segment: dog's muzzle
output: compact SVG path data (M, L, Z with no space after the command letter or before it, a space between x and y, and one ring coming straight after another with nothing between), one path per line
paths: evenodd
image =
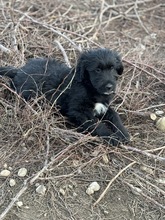
M110 95L115 93L115 91L114 86L110 83L105 86L105 90L104 95Z

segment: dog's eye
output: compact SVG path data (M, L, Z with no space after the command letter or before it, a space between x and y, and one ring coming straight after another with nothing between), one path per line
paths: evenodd
M98 73L102 72L101 71L101 69L100 68L96 68L95 72L96 71Z

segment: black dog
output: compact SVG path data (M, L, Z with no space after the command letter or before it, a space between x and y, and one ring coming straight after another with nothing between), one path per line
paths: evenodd
M118 76L123 73L123 66L119 55L115 52L108 49L94 49L82 53L78 59L76 67L72 69L63 63L60 62L53 59L31 59L26 65L21 68L7 67L0 67L0 75L5 75L12 79L11 82L11 87L26 100L28 100L33 97L44 94L45 96L50 102L60 106L60 110L63 115L67 116L69 120L75 124L80 132L90 132L94 136L100 136L108 140L110 144L115 145L129 141L129 136L127 130L125 129L117 112L116 112L108 106L114 95Z

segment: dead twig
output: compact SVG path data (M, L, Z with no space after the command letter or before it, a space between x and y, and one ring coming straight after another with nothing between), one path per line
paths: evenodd
M162 104L154 105L141 109L137 110L139 111L124 110L128 112L135 113L136 115L143 116L148 116L152 113L150 112L142 112L144 111L155 108L157 108L165 106L165 103Z
M11 54L11 50L7 48L1 44L0 45L0 50L4 52L9 54L10 52Z
M94 206L96 206L105 195L112 184L122 173L130 167L134 165L136 162L137 161L133 161L133 162L129 164L121 170L120 170L118 174L113 178L112 179L109 183L106 188L97 200L93 205Z
M159 147L154 149L146 150L146 152L153 152L161 150L165 150L165 146L161 146L163 147Z
M27 180L26 182L25 180L23 188L19 191L9 204L6 208L1 214L0 216L0 220L3 220L7 214L11 209L14 205L17 200L18 202L18 200L23 193L27 190L28 186Z
M35 115L38 115L38 112L33 109L29 103L24 100L26 99L24 99L16 92L9 87L5 84L4 83L0 83L0 85L1 85L6 88L12 93L25 103Z
M0 220L3 220L8 212L9 212L14 205L15 203L23 194L28 188L29 186L34 184L34 183L41 175L42 174L52 165L59 159L67 152L72 148L78 144L78 143L82 141L81 138L80 140L73 144L68 145L67 147L56 155L55 156L49 163L45 163L42 169L38 172L32 177L29 178L24 181L24 186L22 188L16 195L9 204L6 208L1 214L0 216Z
M69 38L65 35L63 34L59 31L54 29L54 28L47 24L45 24L42 22L40 22L30 16L26 13L22 13L22 12L18 10L14 10L17 12L23 15L32 21L32 22L37 24L45 28L50 30L54 33L62 37L71 43L75 49L81 52L81 48L80 47L75 44L77 43L75 43Z
M143 68L142 68L135 64L127 60L123 59L124 62L128 63L128 64L133 66L138 69L146 73L152 77L156 79L162 83L163 83L163 81L155 75L151 73Z
M71 64L70 63L67 55L65 50L59 41L56 40L55 42L58 46L62 53L65 61L67 65L71 68Z
M161 189L155 185L143 178L134 172L132 172L134 176L138 177L139 179L146 183L146 184L151 186L159 192L163 194L165 197L165 191Z
M121 145L119 146L123 149L129 150L127 151L132 151L138 153L139 153L152 159L154 159L160 161L165 162L165 157L161 157L147 152L148 151L143 151L139 149L133 147L131 146Z
M137 11L138 6L137 3L138 2L135 2L134 9L136 15L141 26L148 35L149 33L149 32L145 26L144 25Z
M151 202L163 209L165 210L165 206L161 204L152 198L142 192L142 190L136 190L138 189L131 184L123 180L123 182L127 185L134 191L136 191L137 194L141 195Z

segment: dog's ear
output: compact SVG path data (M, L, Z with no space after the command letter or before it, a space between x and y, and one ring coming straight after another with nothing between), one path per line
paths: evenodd
M80 57L77 62L76 71L76 78L78 82L82 82L84 80L86 71L86 67L85 63L86 63L84 59L82 58L84 57Z
M122 62L120 62L117 67L117 71L120 76L123 72L124 68Z
M116 69L118 73L118 75L121 75L122 74L124 69L123 64L121 60L121 58L117 53L116 56Z

